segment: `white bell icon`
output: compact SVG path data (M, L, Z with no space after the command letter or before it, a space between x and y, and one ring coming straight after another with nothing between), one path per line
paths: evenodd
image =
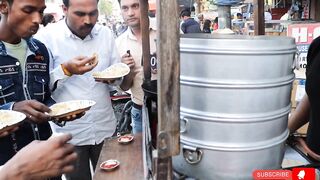
M305 171L304 170L300 170L300 171L297 176L298 176L298 178L299 180L303 180L305 176Z

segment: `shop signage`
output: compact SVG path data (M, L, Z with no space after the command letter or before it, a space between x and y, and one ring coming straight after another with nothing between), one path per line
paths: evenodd
M300 68L306 68L306 64L307 62L306 60L308 49L312 41L320 35L320 23L311 23L307 24L292 24L288 25L287 34L287 35L295 38L296 43L299 54L300 54L299 59L299 64Z

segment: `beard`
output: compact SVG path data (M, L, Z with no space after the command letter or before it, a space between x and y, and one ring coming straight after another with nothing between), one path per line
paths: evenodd
M132 22L130 23L126 24L131 28L140 28L140 22Z

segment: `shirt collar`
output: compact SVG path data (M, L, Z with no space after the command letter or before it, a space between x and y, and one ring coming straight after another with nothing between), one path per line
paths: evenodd
M63 23L65 33L66 37L69 37L75 39L77 39L83 40L81 39L79 37L72 33L72 32L67 25L65 18L61 23ZM86 40L90 40L94 38L94 37L98 35L98 31L99 29L96 24L92 30L89 35L88 35L83 39L84 41Z
M37 54L37 53L39 50L39 48L34 41L33 38L28 38L26 39L25 39L27 43L28 48L32 53ZM8 55L4 44L1 40L0 43L0 55Z
M127 32L127 34L128 38L133 40L137 40L136 36L134 35L130 27L128 27Z
M33 38L27 38L29 39L25 39L27 43L28 47L33 53L37 54L37 53L39 50L39 48L34 41Z
M5 46L3 42L1 40L0 43L0 55L6 56L7 54Z

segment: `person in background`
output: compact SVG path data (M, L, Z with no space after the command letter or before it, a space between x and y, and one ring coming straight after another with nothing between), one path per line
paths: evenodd
M190 17L191 15L191 11L187 9L185 9L181 11L180 16L181 20L183 21L181 25L181 29L184 34L191 33L201 33L201 31L200 24L192 18Z
M53 15L51 14L45 14L42 19L42 20L41 24L45 27L46 26L50 23L55 23L55 19Z
M96 24L99 15L98 6L98 0L63 0L63 10L66 18L43 28L37 33L35 37L44 42L52 53L53 59L50 65L52 83L56 89L53 89L52 96L57 102L61 102L71 100L92 100L97 103L80 119L72 122L67 122L63 128L52 124L54 130L60 133L72 133L73 139L69 142L74 145L79 157L75 165L76 167L74 172L66 174L66 179L71 180L91 180L90 161L94 169L95 169L103 143L104 139L113 135L116 127L116 121L111 102L110 95L111 85L104 83L95 81L92 75L93 72L102 71L121 60L116 47L112 32L108 27Z
M296 109L289 118L288 125L290 132L292 133L308 122L309 122L309 126L307 132L306 143L309 149L319 157L320 153L320 135L319 131L320 127L320 120L319 122L320 116L320 78L319 74L320 66L320 36L312 42L309 48L307 56L306 79L306 84L305 88L306 92L305 96L304 96ZM320 158L315 160L320 162Z
M291 20L292 18L293 13L290 8L287 12L288 13L286 13L282 16L281 16L280 20Z
M269 21L272 20L272 15L269 9L268 10L264 12L264 15L265 21Z
M67 143L71 138L71 134L65 134L52 137L45 141L33 141L18 152L8 161L4 165L0 167L0 180L26 180L47 179L52 177L57 176L70 172L74 170L74 166L71 164L76 160L77 156L74 150L74 146L68 143Z
M139 0L119 0L120 7L123 18L128 27L126 31L116 39L116 43L119 51L120 56L122 56L122 62L126 64L131 68L131 72L129 73L127 81L125 81L121 84L120 88L125 91L131 89L131 96L133 103L131 111L131 116L133 129L133 133L137 133L142 131L142 104L143 106L144 93L141 86L143 81L143 69L141 59L142 61L142 39L140 19L140 11ZM151 26L156 23L150 23L150 50L152 54L156 52L156 28ZM156 79L156 64L153 64L152 79Z
M213 22L213 29L214 31L218 29L219 28L218 23L218 17L216 17Z
M232 16L233 17L232 21L242 21L243 20L243 16L242 13L237 13Z
M117 23L118 25L116 29L117 35L118 36L119 36L123 33L128 29L128 27L125 23L121 22Z
M203 32L204 20L204 15L201 13L199 13L196 17L196 19L195 20L199 23L200 27L200 28Z
M232 20L232 30L237 34L243 34L243 30L245 23L243 19L243 15L241 13L237 13L236 16L236 18Z
M210 24L212 24L211 20L207 19L204 21L203 29L203 33L211 33L211 29L212 25Z
M243 15L241 13L237 13L236 15L236 19L241 20L243 20Z
M294 20L301 20L302 16L303 8L301 2L297 1L294 1L296 2L292 4L289 10L291 11L291 19Z

